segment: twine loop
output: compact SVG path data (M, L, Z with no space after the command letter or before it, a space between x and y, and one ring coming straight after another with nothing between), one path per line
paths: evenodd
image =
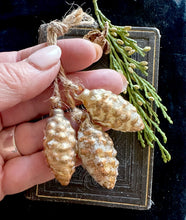
M47 29L47 39L48 45L53 45L57 44L57 40L58 36L62 36L66 33L68 32L68 26L64 24L64 23L60 21L54 20L55 21L51 21Z

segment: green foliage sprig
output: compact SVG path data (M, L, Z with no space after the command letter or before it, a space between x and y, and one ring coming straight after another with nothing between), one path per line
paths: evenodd
M109 30L106 38L110 44L110 68L123 73L129 83L127 90L123 93L128 93L129 101L131 103L135 106L138 112L141 116L145 125L145 127L143 131L138 132L138 139L143 147L147 146L154 147L154 142L157 143L161 152L162 158L165 163L170 161L171 157L169 153L161 143L158 138L155 134L155 131L159 132L163 138L163 142L166 143L167 139L166 135L159 126L160 122L158 115L153 108L153 102L160 109L164 117L172 124L173 122L167 113L167 109L161 102L162 100L151 83L150 83L138 74L136 70L140 70L141 73L145 76L147 76L148 65L148 61L137 61L131 57L132 54L137 53L144 57L151 48L147 46L143 48L140 47L135 40L129 37L130 26L119 26L113 25L109 19L100 11L97 4L97 0L93 0L94 7L96 16L101 29L103 30L106 22L108 22Z

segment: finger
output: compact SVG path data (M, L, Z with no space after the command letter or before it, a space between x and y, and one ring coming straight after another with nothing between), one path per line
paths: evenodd
M60 66L60 61L61 51L58 46L49 46L37 51L28 57L26 60L15 63L0 63L0 104L1 102L0 109L1 111L7 108L9 108L21 102L32 98L36 96L46 89L49 86L56 76L59 70Z
M76 39L66 39L60 40L58 41L58 45L61 49L62 50L62 54L61 59L63 67L65 70L65 72L72 72L81 70L88 67L89 66L93 63L100 59L102 55L102 51L101 47L97 44L92 43L88 40L75 38ZM7 62L11 63L10 62L14 63L20 61L21 61L27 58L33 53L42 48L48 46L46 45L48 44L44 43L16 52L17 51L11 52L4 52L0 53L0 63Z
M100 46L89 41L84 39L65 39L61 41L58 41L58 46L62 49L62 53L61 60L64 70L68 73L82 70L88 67L92 64L100 59L102 55L102 50Z
M40 117L43 115L48 114L49 110L49 106L50 104L49 99L53 92L53 88L48 88L50 89L45 90L42 94L28 101L27 101L5 111L1 112L2 119L2 123L5 127L20 123L25 121L29 121L35 118ZM97 89L102 88L108 90L110 90L115 93L118 94L122 91L126 89L127 85L127 83L126 79L122 75L115 71L108 69L100 69L98 70L86 71L70 74L69 73L69 78L75 82L77 82L83 84L85 88L92 89Z
M37 122L31 123L23 123L17 126L16 125L15 134L15 143L17 148L21 155L30 155L37 152L42 150L43 148L43 144L44 132L46 125L46 119L44 119Z
M68 77L73 81L78 83L91 90L92 89L96 89L102 88L106 90L109 90L116 94L118 94L125 90L127 86L127 81L125 77L121 74L113 70L109 69L101 69L97 70L83 71L69 74Z
M48 166L44 155L42 151L31 155L19 157L17 157L6 162L4 166L3 173L4 173L2 181L2 190L4 194L5 195L10 194L14 194L25 190L37 184L40 184L50 180L54 178L54 176Z

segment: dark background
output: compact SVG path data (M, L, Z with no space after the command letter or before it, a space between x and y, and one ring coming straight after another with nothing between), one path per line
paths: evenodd
M167 164L163 163L157 146L155 146L154 171L153 178L152 199L154 203L151 209L146 211L141 211L93 206L72 204L30 201L25 199L24 193L6 197L0 204L0 215L7 217L12 215L16 217L23 216L23 217L34 216L66 218L72 217L81 218L99 217L106 218L110 215L114 217L125 219L158 219L182 220L186 219L186 172L185 167L186 152L185 154L186 119L185 115L186 99L185 95L186 89L186 68L185 66L186 56L185 52L186 34L186 4L185 0L118 0L110 1L98 0L100 8L113 24L122 25L143 26L156 27L160 30L161 36L161 41L159 79L159 93L168 109L169 114L174 121L174 125L169 125L160 112L161 128L166 132L168 139L166 146L172 156L172 160ZM19 50L37 44L38 28L43 21L48 22L56 18L60 19L70 7L64 0L31 0L0 0L0 51L8 51ZM81 6L91 14L94 14L93 7L91 0L76 0L75 3ZM68 4L74 1L68 0Z

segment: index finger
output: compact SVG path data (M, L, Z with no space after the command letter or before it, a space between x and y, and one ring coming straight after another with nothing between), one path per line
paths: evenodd
M100 59L102 55L102 51L101 47L97 44L95 44L87 40L78 38L75 38L71 39L66 39L60 40L58 41L58 45L61 49L62 51L61 60L63 67L66 72L74 72L79 71L89 66L93 63ZM10 63L18 62L27 58L33 53L38 50L42 48L48 46L46 45L48 44L44 43L29 48L18 51L8 52L4 52L0 53L0 62L3 63L7 62Z

